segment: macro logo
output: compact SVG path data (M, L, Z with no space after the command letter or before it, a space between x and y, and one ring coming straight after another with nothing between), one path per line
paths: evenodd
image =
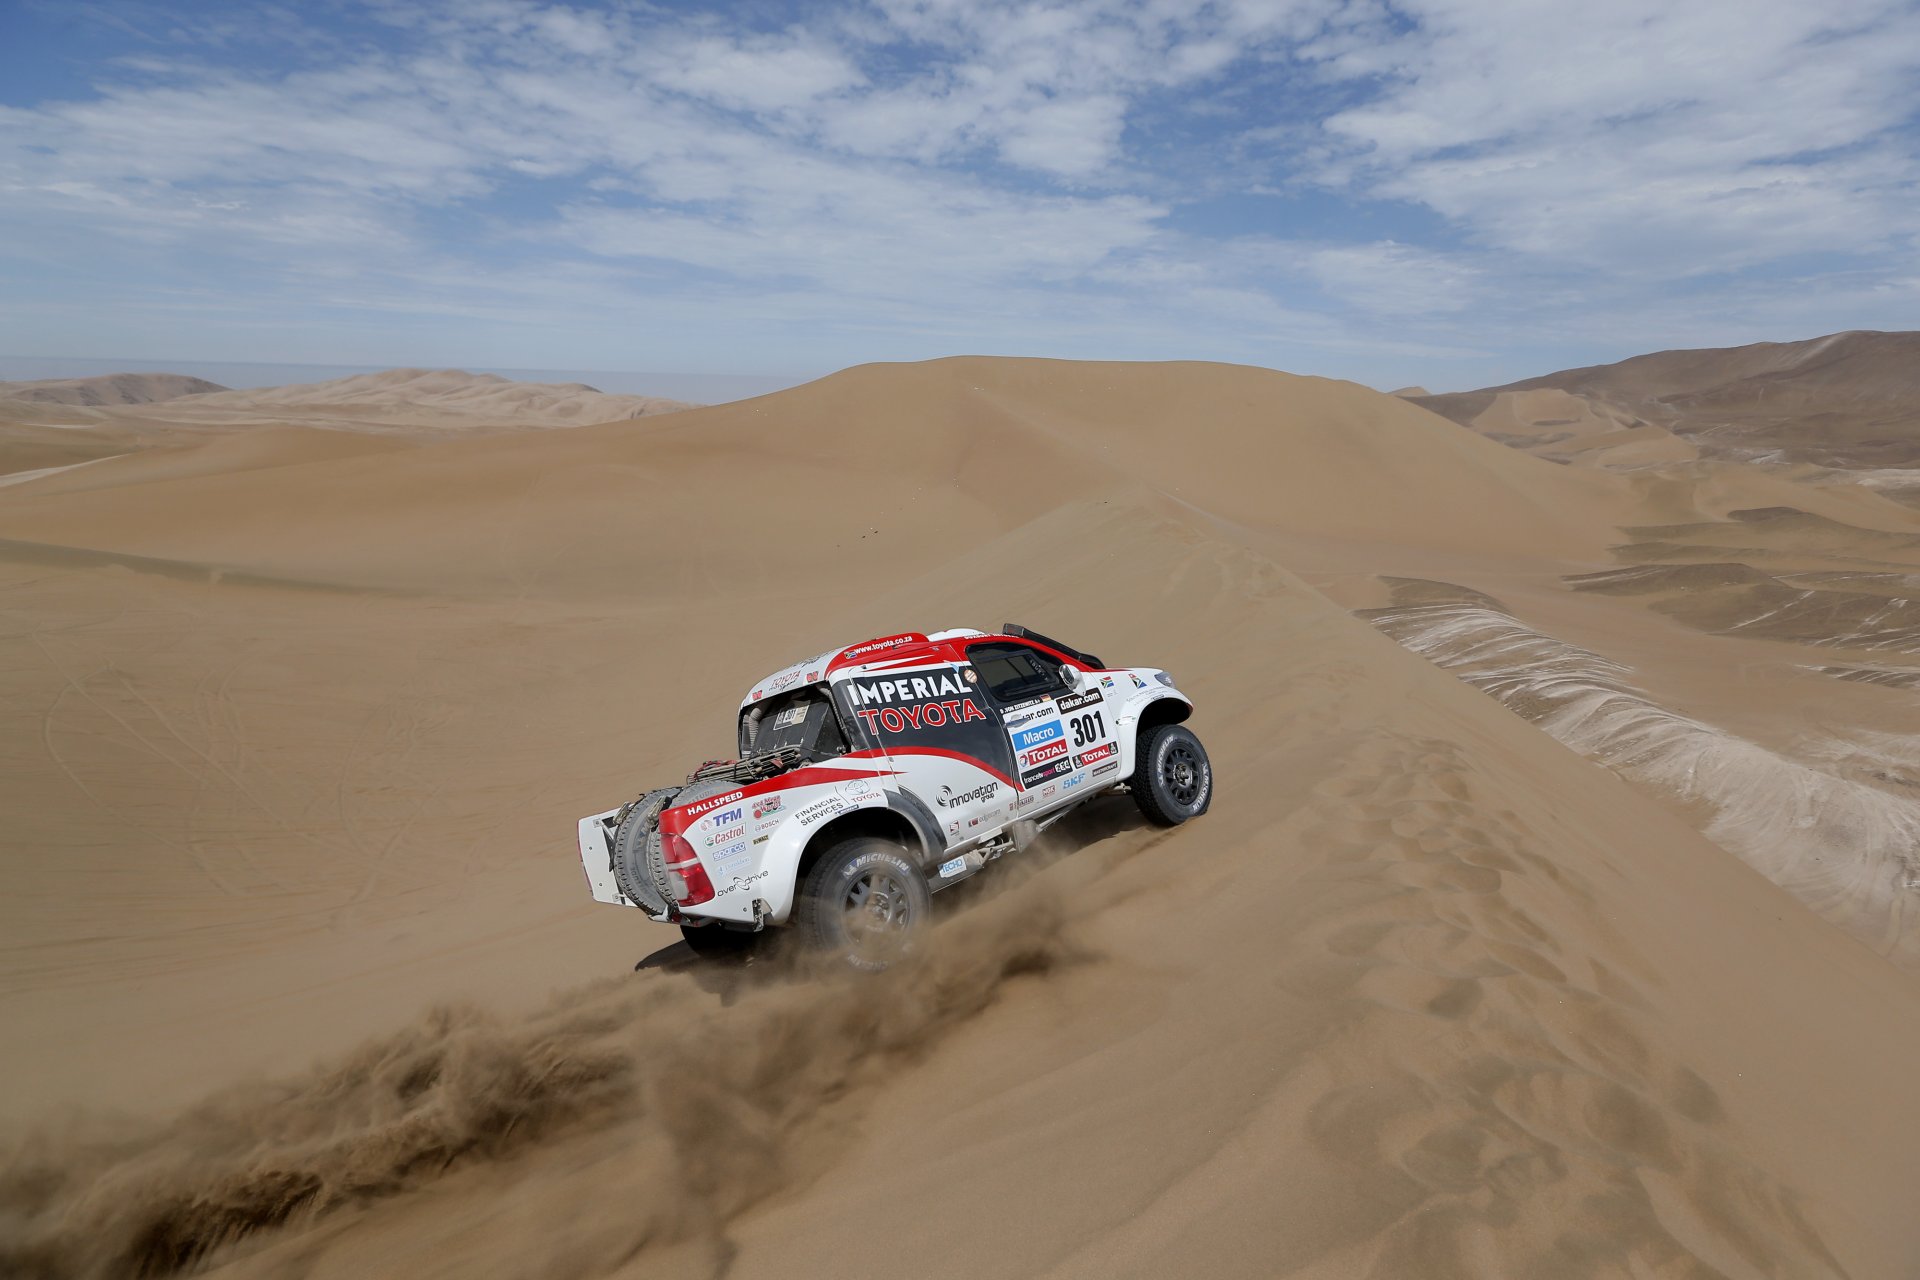
M1016 731L1013 737L1013 744L1016 750L1025 751L1063 736L1063 730L1060 722L1057 719Z

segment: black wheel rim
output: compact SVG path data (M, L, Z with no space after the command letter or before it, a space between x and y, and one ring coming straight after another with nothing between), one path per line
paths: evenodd
M1159 772L1163 788L1172 801L1183 808L1193 806L1198 799L1204 776L1204 765L1192 747L1185 743L1176 741L1163 755Z
M890 953L898 950L916 923L916 905L908 884L896 873L884 868L871 868L861 872L848 886L842 907L848 937L856 952L863 954Z

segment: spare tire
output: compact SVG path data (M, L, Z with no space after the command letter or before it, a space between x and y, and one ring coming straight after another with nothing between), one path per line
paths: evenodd
M668 788L646 793L632 804L620 821L613 841L612 868L617 885L624 895L654 915L666 914L669 904L664 863L659 850L658 816L679 790Z
M635 802L616 830L612 861L616 881L622 892L657 917L676 905L669 889L658 823L659 814L667 807L689 804L739 788L740 782L730 779L701 779L685 786L648 792Z

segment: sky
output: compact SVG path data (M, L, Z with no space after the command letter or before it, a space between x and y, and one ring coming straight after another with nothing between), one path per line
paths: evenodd
M512 0L272 4L0 0L0 353L13 356L740 374L797 380L861 362L979 353L1110 359L1212 359L1398 386L1462 389L1669 347L1792 340L1849 328L1920 328L1920 0L1402 0L1095 0L553 5Z

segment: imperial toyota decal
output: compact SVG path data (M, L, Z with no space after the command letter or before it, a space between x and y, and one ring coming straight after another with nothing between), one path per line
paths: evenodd
M950 670L919 676L903 676L886 679L848 681L847 696L850 705L857 706L911 701L920 702L940 698L966 695L969 691Z

